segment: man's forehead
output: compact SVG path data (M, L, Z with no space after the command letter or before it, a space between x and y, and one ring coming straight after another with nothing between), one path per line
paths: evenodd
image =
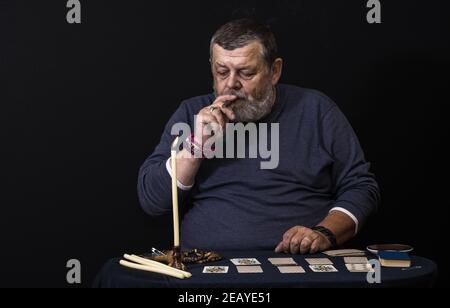
M213 60L215 64L224 65L242 66L249 65L256 65L259 61L263 61L261 56L262 52L260 42L254 41L249 44L242 47L231 50L227 50L223 48L217 44L214 44L213 49Z

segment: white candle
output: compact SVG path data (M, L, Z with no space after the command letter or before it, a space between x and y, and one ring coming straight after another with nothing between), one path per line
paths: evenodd
M178 143L178 136L172 144L171 153L171 158L172 180L172 192L173 214L173 219L174 241L174 246L179 246L180 242L179 237L179 216L178 201L177 178L176 158L177 152L176 147L175 147Z

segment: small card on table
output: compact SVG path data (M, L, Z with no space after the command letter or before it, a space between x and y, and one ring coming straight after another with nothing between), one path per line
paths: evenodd
M305 270L300 266L278 266L278 270L281 271L279 272L284 274L291 273L305 273Z
M339 250L334 250L324 251L323 254L325 254L331 257L337 257L342 256L340 257L349 256L365 256L365 252L361 250L353 249L343 249Z
M345 264L349 272L374 272L374 269L373 269L371 264L367 263L363 264Z
M203 270L203 273L219 273L217 274L224 273L228 273L229 266L205 266Z
M230 260L234 265L241 266L255 265L259 265L261 264L257 259L253 258L235 258Z
M268 258L269 262L276 266L281 265L297 265L293 258Z
M313 272L337 272L338 270L332 265L311 265L309 266Z
M305 258L305 259L309 264L310 265L332 265L333 263L330 259L326 258Z
M344 257L344 262L347 264L364 264L368 263L368 261L367 257Z
M238 273L263 273L261 266L236 266Z

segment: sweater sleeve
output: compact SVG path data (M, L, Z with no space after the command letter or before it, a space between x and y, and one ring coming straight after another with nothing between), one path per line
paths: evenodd
M366 220L378 207L380 196L378 185L373 174L369 171L370 167L370 163L366 162L363 151L357 138L351 126L343 114L336 105L333 105L322 118L323 139L325 148L334 160L332 168L333 190L335 197L335 201L330 211L336 210L345 213L356 222L356 232Z
M165 127L159 143L152 154L147 158L139 170L138 179L138 195L141 206L145 212L152 216L162 215L172 211L171 179L170 156L171 145L175 137L171 135L171 129L175 123L189 123L189 113L185 103L183 102L169 120ZM189 193L190 187L185 186L178 182L178 195L181 204L184 201Z

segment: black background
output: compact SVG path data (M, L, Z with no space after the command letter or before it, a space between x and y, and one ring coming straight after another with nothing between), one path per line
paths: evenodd
M210 37L217 27L232 18L250 15L270 23L277 36L280 52L285 61L282 82L321 90L335 100L353 125L381 187L382 203L379 211L350 245L361 249L368 244L398 242L414 245L417 254L433 259L439 264L440 286L445 286L448 270L444 252L448 243L448 122L446 110L450 62L449 45L449 11L441 1L382 1L382 24L369 25L366 21L366 1L171 1L82 1L82 24L67 24L66 19L66 1L0 1L0 72L1 232L0 286L66 286L66 261L75 257L82 262L82 286L89 286L100 267L109 258L127 252L148 251L150 247L168 248L172 238L170 217L150 218L140 209L136 194L137 169L157 143L165 123L183 99L211 91L211 79L208 62Z

